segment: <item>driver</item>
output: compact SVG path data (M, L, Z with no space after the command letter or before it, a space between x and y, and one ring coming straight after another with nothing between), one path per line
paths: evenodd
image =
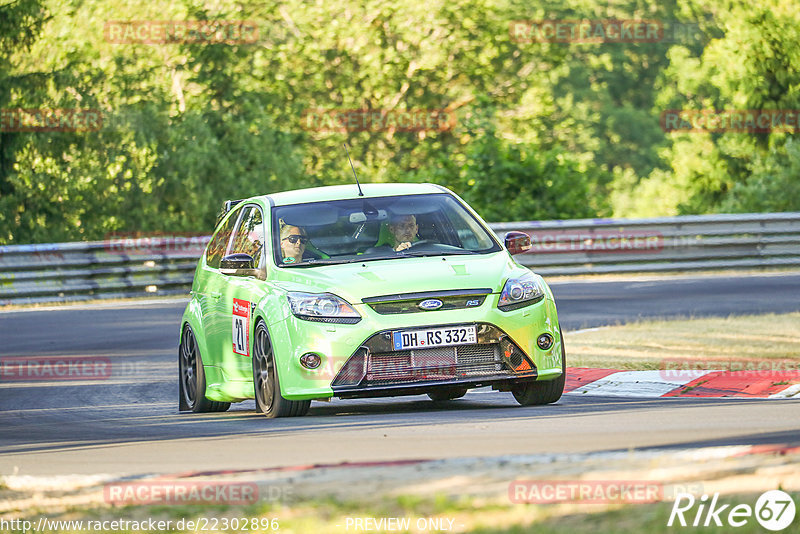
M411 247L413 242L417 240L418 227L415 215L400 215L392 217L388 226L391 234L392 242L390 245L394 251L401 251Z
M299 263L303 261L303 255L305 251L308 238L305 230L300 227L286 224L281 221L280 236L280 243L282 259L283 263Z

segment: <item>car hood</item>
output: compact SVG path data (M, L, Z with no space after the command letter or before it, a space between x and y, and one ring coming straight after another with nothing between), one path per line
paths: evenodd
M361 263L321 266L309 268L288 268L280 270L278 284L289 291L330 292L342 297L354 304L360 303L362 298L403 293L465 289L488 288L495 292L501 292L505 279L529 271L515 263L505 251L485 255L441 256L369 261Z

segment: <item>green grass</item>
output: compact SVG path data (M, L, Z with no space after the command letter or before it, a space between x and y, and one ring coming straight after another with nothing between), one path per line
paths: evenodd
M705 364L733 365L738 364L745 366L779 362L783 369L800 369L800 313L737 316L722 318L699 318L672 320L650 320L580 332L565 334L568 365L572 367L600 367L622 369L660 369L665 361L690 360Z
M672 507L672 502L632 505L592 505L572 503L539 505L535 504L511 504L506 499L452 498L442 496L429 499L414 496L384 497L376 502L365 503L324 498L314 501L279 505L261 504L223 509L219 507L197 506L163 507L145 506L111 509L73 509L60 515L46 514L50 519L115 519L142 520L147 518L176 520L217 517L244 518L276 518L280 526L279 532L308 533L348 532L346 525L347 518L410 518L412 526L420 518L452 519L455 531L476 534L520 534L534 531L541 534L600 534L604 533L639 534L643 532L655 534L696 530L691 524L698 505L685 514L689 527L666 526ZM727 533L733 530L724 524L726 513L736 504L754 505L759 493L738 495L723 495L718 504L731 504L721 516L724 527L696 527L705 533ZM749 534L764 531L754 518L750 518L747 525L735 529L737 533ZM797 532L800 521L800 512L792 525L783 532ZM28 513L26 518L35 522L40 514ZM796 502L800 504L800 492L790 493Z
M473 534L520 534L534 532L538 534L599 534L604 533L627 534L651 534L693 532L701 532L705 534L727 534L734 531L739 534L762 533L767 532L753 517L749 518L747 524L741 527L734 528L726 524L727 514L734 505L746 504L753 508L759 494L734 496L721 496L717 507L726 504L730 505L720 516L723 527L712 526L706 527L702 526L705 516L701 516L700 526L696 527L691 526L698 505L684 515L687 522L687 527L681 527L676 521L671 528L667 526L673 503L669 502L629 506L593 513L589 512L552 516L539 521L504 526L482 525L467 531ZM797 532L800 525L800 513L791 525L782 532ZM793 493L794 501L798 503L799 494Z

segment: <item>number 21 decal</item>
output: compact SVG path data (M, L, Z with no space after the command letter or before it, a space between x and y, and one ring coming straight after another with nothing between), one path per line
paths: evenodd
M232 338L233 352L245 356L250 356L249 349L250 310L251 312L250 302L234 298L233 300L232 321Z

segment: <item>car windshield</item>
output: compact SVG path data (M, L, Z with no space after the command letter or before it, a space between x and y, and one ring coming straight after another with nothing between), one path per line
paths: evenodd
M275 263L280 266L308 266L421 256L483 254L502 250L497 242L469 211L450 194L411 195L319 202L275 207L273 211Z

